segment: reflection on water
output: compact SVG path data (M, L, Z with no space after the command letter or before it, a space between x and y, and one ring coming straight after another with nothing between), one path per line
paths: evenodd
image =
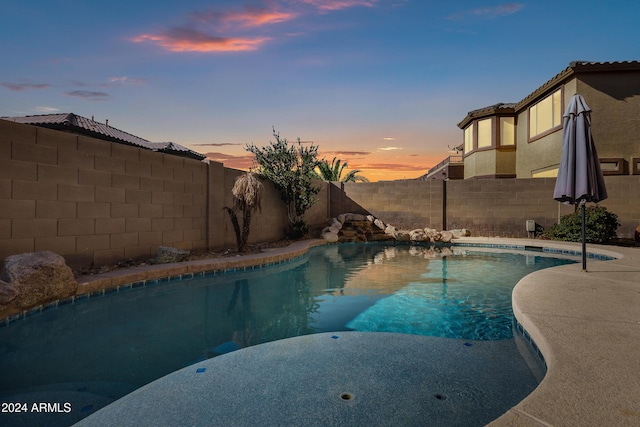
M511 288L522 277L532 271L570 261L544 257L507 254L499 256L467 249L413 245L343 244L312 248L307 257L282 265L245 272L231 273L170 282L117 293L43 312L0 329L0 395L51 389L79 390L113 399L164 375L204 359L251 345L312 333L346 330L392 331L474 339L505 338L494 333L502 328L499 323L484 322L506 317L511 322L510 301ZM480 328L477 320L479 313L484 320ZM465 335L469 330L476 334L471 338Z

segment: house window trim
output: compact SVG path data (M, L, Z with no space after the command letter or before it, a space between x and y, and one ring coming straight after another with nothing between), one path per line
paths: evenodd
M517 146L517 130L514 135L514 143L509 145L501 145L501 134L499 126L500 119L505 118L512 118L514 121L514 127L517 129L517 119L515 115L508 115L500 114L476 119L472 121L463 129L463 144L466 150L465 137L465 133L470 126L474 126L471 135L471 150L468 152L464 151L464 158L474 153L500 149L501 150L515 150ZM491 120L491 144L488 146L478 148L478 133L479 127L477 123L484 120Z
M476 151L475 142L477 135L477 128L476 121L471 121L465 129L464 128L463 135L463 144L464 148L463 157L464 158L473 153ZM471 135L471 150L467 152L466 149L466 135L467 129L472 126Z
M474 139L473 143L474 151L479 152L492 150L496 149L497 140L496 139L496 116L486 117L480 118L474 121L476 125L475 126ZM479 128L478 123L485 120L490 120L491 127L490 132L491 140L490 145L482 147L478 147L478 134Z
M495 136L496 142L496 147L498 148L509 149L513 148L514 150L517 146L517 117L514 115L501 115L496 117L496 132ZM514 137L513 144L503 145L502 143L502 139L500 123L502 118L509 118L513 119L514 133Z
M555 93L559 90L560 92L560 105L563 106L565 105L564 99L565 95L564 85L555 88L544 96L540 98L534 103L530 105L527 109L527 142L530 143L534 142L560 130L563 128L563 111L561 111L560 122L557 126L553 127L531 137L531 108L537 105L544 100Z

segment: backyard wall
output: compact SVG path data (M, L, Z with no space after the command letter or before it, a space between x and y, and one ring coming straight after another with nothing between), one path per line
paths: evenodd
M241 171L225 168L221 163L200 161L151 151L74 134L0 120L0 263L8 255L34 251L49 250L62 255L73 268L108 264L128 259L144 259L153 256L160 245L191 249L234 247L236 243L234 232L224 206L232 206L231 188ZM254 243L284 238L286 212L278 194L269 183L265 183L262 211L255 214L249 242ZM310 219L323 223L326 218L321 205L310 212ZM322 200L326 200L326 188L323 186Z
M558 222L559 217L573 212L575 208L553 201L555 178L539 179L499 179L415 181L411 180L369 183L346 183L341 206L347 211L369 213L398 228L412 229L428 227L438 229L468 228L474 236L528 237L525 226L526 220L534 220L545 229ZM604 179L610 197L599 204L619 216L621 225L618 229L618 237L632 238L636 227L640 224L640 176L609 176Z
M128 259L145 259L153 256L160 245L191 249L235 248L235 232L223 206L233 206L231 188L241 171L224 167L221 163L203 162L54 130L0 120L0 264L6 256L19 253L48 250L58 253L74 268L109 264ZM525 220L532 219L546 228L557 222L559 216L572 212L572 207L559 204L552 199L555 179L428 180L424 181L410 180L364 183L315 182L319 186L318 203L307 212L306 220L311 226L313 236L317 236L328 219L345 212L371 214L398 228L412 229L428 227L438 229L468 228L475 236L526 237ZM622 225L618 230L618 237L631 238L640 221L640 175L605 177L609 198L600 204L617 214ZM253 215L249 244L282 239L285 235L286 211L279 193L266 181L261 211Z

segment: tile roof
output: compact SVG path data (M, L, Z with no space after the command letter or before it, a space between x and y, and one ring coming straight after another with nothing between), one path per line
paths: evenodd
M583 73L607 71L640 71L640 61L622 61L602 62L580 61L574 61L570 62L569 66L553 77L516 104L515 109L520 110L537 98L543 95L558 84L565 81L570 78L575 74Z
M490 115L500 112L506 113L509 112L515 113L530 104L529 103L543 95L557 84L564 81L575 73L583 73L605 71L636 71L640 70L640 61L633 61L594 62L586 61L573 61L563 70L520 101L516 103L500 103L468 112L467 116L457 126L463 128L472 120L483 116Z
M2 117L2 119L19 123L28 124L62 130L68 130L73 131L102 139L134 146L158 152L161 152L199 160L203 160L205 156L176 143L170 142L151 142L118 129L110 126L106 123L100 123L90 119L71 113L65 113L63 114L55 114L37 115L18 117Z

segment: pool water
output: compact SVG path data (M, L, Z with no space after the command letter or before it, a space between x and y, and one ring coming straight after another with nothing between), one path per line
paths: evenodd
M458 339L484 341L512 339L511 291L520 278L533 271L576 261L528 253L486 251L480 248L436 247L414 245L342 244L311 248L308 255L280 265L247 271L204 276L167 282L109 294L41 312L0 328L0 401L20 400L73 401L73 421L85 417L101 407L139 387L174 371L202 360L252 345L313 333L350 330L397 332Z

